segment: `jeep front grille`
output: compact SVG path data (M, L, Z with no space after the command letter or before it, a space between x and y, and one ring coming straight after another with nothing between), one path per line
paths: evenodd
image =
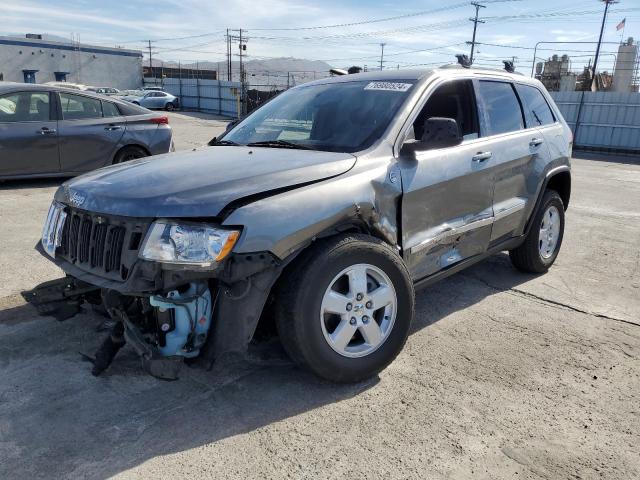
M67 215L62 235L61 245L58 253L66 260L80 268L89 272L116 280L126 280L131 268L137 259L137 255L141 240L148 227L149 222L132 219L102 215L71 209L67 209Z

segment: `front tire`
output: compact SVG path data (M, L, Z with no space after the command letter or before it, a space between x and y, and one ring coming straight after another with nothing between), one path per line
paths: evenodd
M547 190L544 194L541 206L532 221L531 228L523 244L515 249L509 251L511 262L518 270L529 273L545 273L556 260L562 243L565 223L564 206L561 198L555 190Z
M168 102L165 106L165 110L167 111L171 111L175 110L175 106L174 103L170 102Z
M320 241L304 253L288 268L276 294L276 323L281 341L289 356L299 365L328 380L336 382L355 382L375 375L393 361L405 344L414 315L414 293L412 281L404 263L396 252L382 241L365 235L351 234Z

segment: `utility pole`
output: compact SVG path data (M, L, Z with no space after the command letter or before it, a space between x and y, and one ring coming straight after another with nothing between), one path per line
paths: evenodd
M476 39L477 24L486 22L478 19L479 13L479 8L486 8L486 6L476 2L470 3L475 7L476 11L475 14L475 18L468 19L474 23L473 34L471 45L470 58L470 64L473 64Z
M239 29L239 64L240 78L240 82L243 83L244 81L243 62L242 60L243 46L242 29Z
M152 44L151 46L152 41L150 40L148 40L149 60L150 73L154 78L154 84L157 84L157 81L153 72L152 55Z
M231 81L232 79L232 63L231 42L231 38L229 34L229 29L227 29L226 32L226 36L227 58L227 81Z
M600 0L605 3L605 7L603 17L599 38L594 60L590 89L592 92L595 81L597 69L597 65L599 57L602 40L609 6L611 4L618 3L618 0Z
M380 67L381 72L383 70L383 66L384 60L383 61L384 55L384 48L386 44L384 43L380 43L381 49Z

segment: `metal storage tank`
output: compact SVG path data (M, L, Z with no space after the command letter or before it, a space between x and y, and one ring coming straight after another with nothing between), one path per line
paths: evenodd
M620 44L614 70L614 74L612 90L616 92L631 92L632 90L633 77L637 70L638 46L630 36L627 41Z

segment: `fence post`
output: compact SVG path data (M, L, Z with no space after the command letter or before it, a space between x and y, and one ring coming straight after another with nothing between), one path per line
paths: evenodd
M184 108L184 103L182 93L182 75L181 62L179 62L179 90L180 106L183 110Z
M218 101L219 99L218 105L219 103L218 114L221 115L222 115L222 87L221 82L218 78L217 84L218 82Z
M196 84L197 104L197 110L200 111L201 104L200 95L201 97L199 80L200 74L199 67L199 63L197 62L196 66L197 70L196 79Z
M579 147L578 142L578 133L581 114L583 107L585 94L585 90L582 90L582 92L578 109L577 113L575 126L574 131L574 147Z

